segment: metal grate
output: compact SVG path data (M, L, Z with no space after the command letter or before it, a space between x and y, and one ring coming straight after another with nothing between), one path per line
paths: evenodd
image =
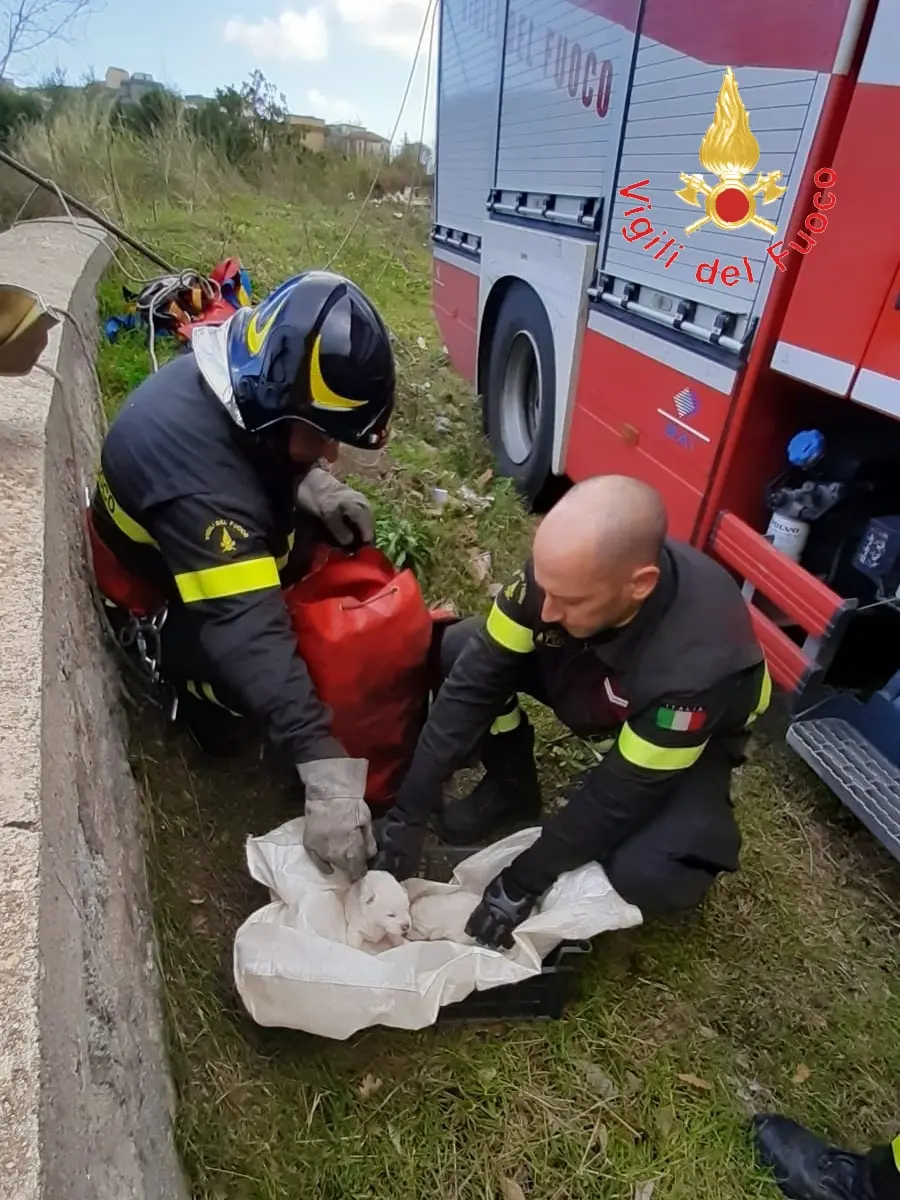
M787 732L787 743L833 791L895 858L900 859L900 769L861 736L848 721L834 717L824 717L794 722Z

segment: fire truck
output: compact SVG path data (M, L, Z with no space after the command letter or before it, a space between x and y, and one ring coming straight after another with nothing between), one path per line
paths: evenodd
M693 543L726 565L740 581L773 676L790 700L789 744L893 854L900 859L900 180L900 0L441 0L433 264L433 308L451 361L481 397L484 426L500 469L536 508L554 485L603 473L631 474L653 484L665 498L672 536Z

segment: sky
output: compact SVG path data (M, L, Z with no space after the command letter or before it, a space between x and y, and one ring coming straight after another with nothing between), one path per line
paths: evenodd
M33 83L60 67L74 83L89 72L101 80L110 65L148 74L180 92L212 95L217 87L240 84L257 67L285 95L291 113L320 116L330 123L357 122L388 138L397 120L429 0L301 0L297 6L266 0L157 0L141 5L132 0L106 0L75 27L66 41L59 41L10 62L9 74L19 83ZM425 106L429 37L426 32L396 137L433 144L436 37L433 46L429 101ZM425 112L424 138L419 139Z

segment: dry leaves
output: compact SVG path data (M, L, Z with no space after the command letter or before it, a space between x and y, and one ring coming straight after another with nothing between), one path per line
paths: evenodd
M618 1090L613 1081L606 1076L598 1066L587 1060L577 1060L574 1065L579 1069L591 1090L604 1100L612 1100L617 1096Z
M642 1080L634 1073L628 1070L625 1077L624 1092L626 1096L632 1096L642 1089Z
M635 1184L633 1194L633 1200L651 1200L656 1184L656 1180Z
M602 1157L606 1158L609 1140L609 1130L605 1125L601 1124L597 1130L596 1138L599 1151Z
M672 1106L668 1105L660 1108L656 1115L656 1125L659 1132L663 1138L668 1138L674 1129L676 1118L675 1110Z
M470 572L478 582L483 582L487 581L490 575L492 567L492 556L490 551L480 552L476 550L470 554L469 565Z
M368 1099L375 1095L382 1087L382 1080L368 1073L361 1082L358 1088L358 1094L363 1100Z
M709 1082L691 1073L685 1074L678 1074L677 1078L682 1082L689 1086L702 1090L709 1091L713 1090L713 1085Z
M811 1070L806 1064L802 1063L798 1065L798 1066L793 1077L792 1083L799 1085L805 1083L809 1078L811 1074Z
M525 1193L519 1184L514 1180L510 1178L505 1178L501 1180L501 1188L502 1200L526 1200Z

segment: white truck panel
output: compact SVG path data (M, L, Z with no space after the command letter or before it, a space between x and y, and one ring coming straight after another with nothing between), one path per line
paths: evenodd
M875 16L868 46L860 70L859 79L860 83L895 86L900 85L900 0L880 0Z
M558 196L603 197L610 191L634 45L634 33L567 0L510 0L507 28L497 159L496 188Z
M553 332L556 372L556 396L552 470L559 474L564 468L563 456L572 412L576 377L575 365L580 361L582 340L586 325L587 289L596 261L595 241L555 234L552 230L528 229L501 222L491 222L486 229L482 245L478 324L481 329L484 309L492 289L500 279L511 277L523 280L531 285L545 306Z
M614 276L728 312L750 316L756 305L761 283L772 276L766 247L794 232L784 227L800 182L810 135L818 118L827 78L810 71L743 67L734 72L761 154L753 175L744 179L749 185L757 172L781 170L789 192L770 205L758 205L757 212L779 226L774 236L749 224L738 231L720 231L711 223L687 236L683 230L704 211L685 204L674 193L681 188L680 173L704 172L698 158L700 142L712 120L725 65L708 65L642 37L637 57L616 185L615 203L602 269ZM623 215L638 203L618 195L618 189L649 178L649 183L637 190L651 198L652 211L645 214L657 234L663 230L683 248L668 269L661 269L639 240L629 243L620 231L636 218ZM754 282L748 282L745 266L734 286L697 282L696 271L703 262L742 266L746 255ZM718 182L713 176L705 176L711 186Z
M437 129L437 158L436 223L459 232L479 235L486 216L486 201L493 182L506 0L440 0L440 60Z

